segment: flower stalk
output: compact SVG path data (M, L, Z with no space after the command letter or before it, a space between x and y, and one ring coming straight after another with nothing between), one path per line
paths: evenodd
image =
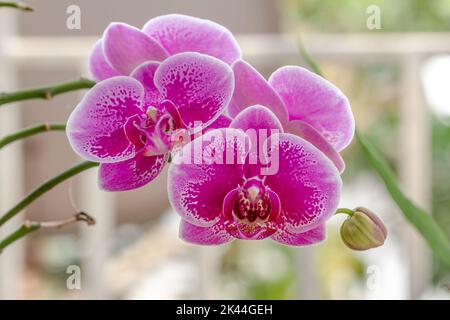
M26 100L35 99L42 99L49 100L58 95L72 91L83 89L88 89L93 87L96 82L92 80L81 78L81 79L63 83L51 86L36 88L24 90L8 93L4 93L0 94L0 106L9 103Z
M335 213L336 214L346 214L350 216L352 216L354 214L354 210L349 209L345 208L338 208Z
M4 1L0 1L0 7L5 7L14 8L23 11L27 12L31 12L34 11L34 8L33 8L27 4L22 2L16 2Z
M26 221L15 231L0 242L0 254L8 246L35 231L42 228L54 228L58 229L81 221L87 223L87 225L94 225L96 222L94 218L83 212L79 212L70 218L58 221L48 221L44 222Z
M12 208L5 213L0 219L0 226L1 226L12 218L38 198L59 184L68 179L88 169L98 166L98 163L91 162L85 161L67 170L45 182L30 193L26 196L18 203Z
M7 135L0 139L0 149L11 143L16 141L22 139L41 133L51 131L65 131L66 125L64 124L56 124L45 123L26 128L8 135Z

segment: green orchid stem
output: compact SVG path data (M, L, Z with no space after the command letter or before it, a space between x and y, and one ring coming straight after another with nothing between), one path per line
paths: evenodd
M26 100L35 99L42 99L49 100L58 95L72 91L83 89L88 89L93 87L96 82L92 80L81 78L81 79L73 81L63 83L52 86L31 89L18 91L9 93L4 93L0 94L0 106L9 103Z
M335 213L336 214L345 214L349 216L353 216L354 212L355 211L350 209L344 208L338 208Z
M0 7L6 7L18 9L22 11L30 12L34 11L34 8L33 8L27 4L22 2L8 2L0 1Z
M391 197L396 203L401 210L404 216L420 233L436 256L439 257L450 269L450 242L446 235L430 214L418 207L410 200L409 200L401 190L394 173L388 164L378 152L366 138L363 134L356 130L355 136L361 147L365 157L372 166L383 181ZM300 48L305 60L316 73L322 76L324 75L318 65L305 49L301 43Z
M0 139L0 149L11 143L21 139L25 138L41 133L51 131L64 131L67 126L64 124L53 124L46 123L40 124L35 126L24 129L8 135Z
M401 190L397 182L396 176L387 163L370 143L359 131L356 131L356 138L362 148L363 153L383 181L389 193L403 213L406 219L418 230L435 254L450 268L450 242L441 228L429 213L418 207L409 199L405 195Z
M61 228L68 225L81 221L85 222L89 225L94 225L96 222L94 218L83 212L79 212L72 217L64 220L58 221L38 222L30 221L26 221L15 231L4 239L0 241L0 255L5 248L18 240L35 231L41 228Z
M91 168L98 166L100 164L86 161L75 166L60 174L45 182L40 186L26 196L17 204L3 215L0 219L0 226L1 226L33 202L38 198L59 184L68 179L74 176L79 173Z
M1 241L0 242L0 254L2 253L4 248L5 248L16 241L37 230L41 227L40 226L39 223L25 223L14 232Z

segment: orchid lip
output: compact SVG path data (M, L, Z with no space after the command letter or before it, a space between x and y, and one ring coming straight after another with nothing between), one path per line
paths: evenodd
M145 133L143 126L143 121L146 121L139 116L140 115L135 115L127 119L124 128L125 134L128 140L135 146L137 150L140 150L145 147L146 140Z
M173 139L173 134L183 126L180 115L175 105L170 100L166 100L162 102L160 110L153 106L149 106L144 116L136 115L133 116L128 119L124 127L125 133L128 139L136 148L137 152L141 152L144 156L148 157L166 154L172 150L176 142Z
M255 227L254 230L244 230L244 228L240 228L236 226L236 230L239 235L241 239L256 240L260 238L265 238L269 236L275 232L276 230L267 226L263 225L258 225L258 227Z
M165 112L171 116L173 120L174 124L174 127L177 129L182 128L184 125L182 120L181 115L178 109L172 101L168 100L163 100L160 107L164 108Z
M277 194L264 184L265 178L253 177L249 179L244 178L244 183L228 193L224 199L223 208L223 213L228 222L227 230L234 235L240 238L247 239L253 239L264 238L274 233L276 229L273 227L273 223L278 217L280 213L280 200Z

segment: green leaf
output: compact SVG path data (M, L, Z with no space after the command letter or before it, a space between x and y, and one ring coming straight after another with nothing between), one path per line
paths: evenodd
M389 193L403 213L406 219L418 230L435 254L450 268L450 243L442 230L430 214L415 205L412 201L407 198L400 188L394 173L387 163L365 137L356 130L356 140L360 143L364 155L383 181Z
M400 188L394 173L387 163L383 158L362 133L356 130L356 139L361 146L364 156L372 166L383 181L387 190L402 212L405 217L420 233L436 256L439 257L450 269L450 242L440 227L429 213L415 205L411 200L407 198ZM319 66L309 54L300 41L300 51L307 63L313 71L322 76L324 76Z
M306 62L312 70L312 71L321 76L324 77L323 73L317 62L314 60L304 46L304 45L301 39L299 37L299 45L300 51L302 55Z

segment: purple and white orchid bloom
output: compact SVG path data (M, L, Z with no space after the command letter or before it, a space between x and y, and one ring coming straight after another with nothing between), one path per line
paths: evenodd
M296 135L284 132L279 118L271 111L265 107L256 105L248 108L242 112L232 121L230 128L213 130L184 146L174 159L169 171L168 186L169 198L173 207L181 216L180 237L187 242L204 245L219 245L236 239L250 239L257 240L269 237L277 242L288 245L301 246L317 243L325 239L325 221L333 215L338 205L342 183L339 172L333 162L320 150L311 143ZM254 139L248 134L249 130L270 130L271 134L264 141L256 140L256 144L262 144L267 156L277 154L271 161L277 161L277 172L269 175L261 174L266 163L260 158L255 164L249 160L252 154Z
M72 148L82 157L88 160L100 163L99 182L101 188L110 191L122 191L142 187L151 181L160 173L168 159L168 155L178 142L174 136L183 137L179 130L185 130L185 134L191 134L206 127L217 120L231 99L234 86L234 80L231 68L227 64L216 58L198 53L178 53L160 62L144 62L131 72L132 77L118 76L101 81L90 90L68 118L67 133Z
M295 66L285 66L275 71L270 77L268 81L255 69L249 64L242 60L236 60L232 66L235 78L235 88L232 100L227 109L229 115L234 118L243 110L254 105L262 105L268 108L277 116L286 132L295 134L309 141L328 156L342 174L345 167L344 161L338 153L349 145L354 135L355 125L349 102L345 95L335 86L325 79L301 67Z
M211 56L221 60L230 65L241 57L241 51L237 42L229 30L214 22L194 17L176 14L157 16L146 23L142 30L124 23L111 23L106 29L101 39L97 41L91 52L90 59L90 69L94 79L98 81L121 75L129 75L138 66L147 61L162 61L168 57L178 53L187 52L196 52Z

